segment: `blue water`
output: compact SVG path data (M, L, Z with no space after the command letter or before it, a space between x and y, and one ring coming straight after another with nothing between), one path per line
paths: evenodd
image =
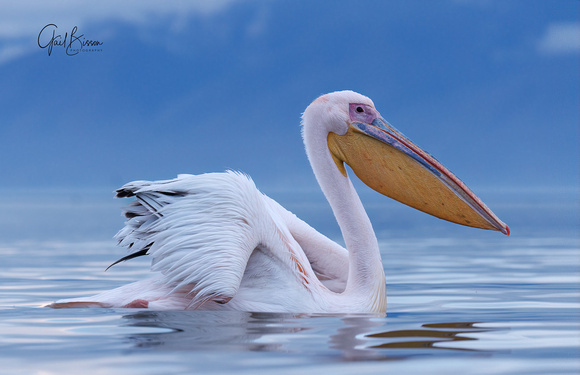
M123 223L118 208L124 203L110 199L110 189L86 191L6 192L0 202L0 357L1 374L180 374L203 373L307 373L362 374L369 373L568 374L580 373L580 251L577 192L572 189L557 191L528 190L484 191L484 199L512 228L512 236L456 226L361 192L379 238L387 279L387 316L282 314L190 311L156 312L122 309L52 309L41 307L59 298L87 295L145 277L148 273L148 259L136 259L103 272L106 267L124 253L110 238ZM339 233L318 193L274 191L270 194L325 233L340 241Z

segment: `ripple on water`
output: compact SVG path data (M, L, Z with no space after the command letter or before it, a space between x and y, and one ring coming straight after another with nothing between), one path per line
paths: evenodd
M187 311L156 312L121 309L70 309L54 310L40 307L58 298L89 295L148 275L147 262L129 262L104 274L104 269L120 252L106 243L29 243L8 246L9 266L0 276L0 359L6 373L44 373L76 374L80 372L118 374L190 373L194 372L281 373L297 370L336 374L374 372L402 373L415 371L446 374L453 371L490 374L577 373L580 369L580 327L578 321L580 309L580 289L578 281L578 241L562 240L469 241L438 239L416 239L409 241L382 241L388 287L388 316L322 315Z

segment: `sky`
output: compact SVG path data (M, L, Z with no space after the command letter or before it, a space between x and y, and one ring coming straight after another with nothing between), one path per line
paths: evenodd
M107 188L119 186L131 180L172 178L181 173L199 173L235 169L250 174L262 189L315 189L316 184L304 153L299 127L301 113L318 95L337 90L350 89L369 96L386 119L475 189L577 189L579 183L580 73L580 2L573 0L549 1L540 0L342 1L141 1L60 2L0 0L0 189ZM53 33L100 43L69 57L64 46L45 47Z

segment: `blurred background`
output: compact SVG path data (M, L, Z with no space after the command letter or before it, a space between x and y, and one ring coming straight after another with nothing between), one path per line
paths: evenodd
M372 98L381 115L464 180L511 228L514 236L578 234L580 133L580 1L532 1L445 0L441 1L185 1L167 2L145 1L58 2L1 0L0 9L0 241L33 238L110 238L123 223L118 210L123 203L112 199L112 190L133 179L170 179L181 173L199 173L235 169L250 174L260 189L315 226L333 222L304 154L299 126L301 113L316 96L335 90L352 89ZM395 236L420 221L437 235L466 231L409 210L361 186L361 193L377 231L391 227ZM79 48L82 41L99 44ZM72 34L76 40L67 50ZM48 48L54 34L56 43Z

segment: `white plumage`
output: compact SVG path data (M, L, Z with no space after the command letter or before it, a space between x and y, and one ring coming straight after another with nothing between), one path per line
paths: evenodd
M251 179L240 173L232 172L195 175L180 175L177 179L162 181L138 181L127 184L117 191L117 197L136 197L125 210L127 225L115 236L120 245L128 248L132 254L119 261L146 254L152 258L152 269L156 276L89 297L57 301L51 307L116 307L162 309L195 309L317 313L338 312L363 312L386 313L385 278L377 241L370 222L349 178L340 166L348 160L329 148L331 133L344 139L353 126L370 125L381 119L371 100L350 90L321 96L309 106L303 116L303 133L306 150L316 177L332 208L343 234L348 251L315 230L259 191ZM397 147L386 141L385 147ZM419 168L426 168L415 162Z
M152 182L134 182L123 187L118 192L137 196L137 200L127 208L126 214L130 219L116 237L121 245L138 251L146 247L152 258L152 270L164 274L163 283L172 287L171 293L184 290L189 296L187 308L197 308L211 300L222 303L229 302L239 291L243 276L247 279L243 285L253 286L268 278L278 277L281 269L287 268L294 277L280 280L291 285L312 281L312 271L307 274L297 264L310 264L285 224L281 207L258 191L252 180L240 173L227 172L198 175L181 175L175 180ZM294 218L288 211L287 218ZM255 258L248 263L253 253ZM252 266L259 263L260 267Z

